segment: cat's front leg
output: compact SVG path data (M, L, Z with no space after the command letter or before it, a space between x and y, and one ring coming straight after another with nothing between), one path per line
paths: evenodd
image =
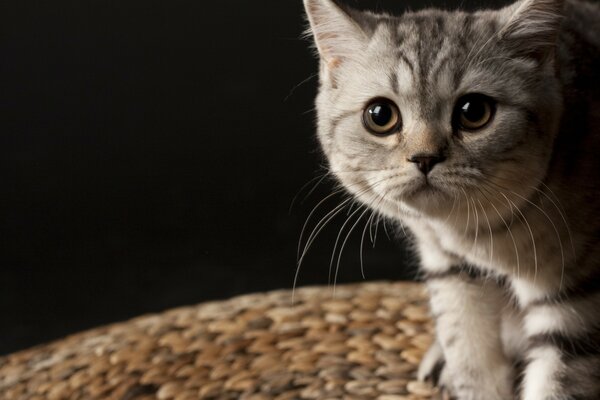
M521 390L521 400L569 400L573 399L590 400L600 399L600 330L597 311L600 307L600 293L596 285L598 275L580 286L575 291L552 294L542 289L534 282L518 279L512 281L515 293L525 311L524 326L528 346L525 357L525 368Z
M514 375L512 366L503 352L500 330L502 310L505 304L503 293L494 281L475 278L466 268L455 266L442 271L431 272L427 273L427 284L431 297L431 308L436 321L437 338L445 359L440 385L447 386L452 396L460 400L513 400Z

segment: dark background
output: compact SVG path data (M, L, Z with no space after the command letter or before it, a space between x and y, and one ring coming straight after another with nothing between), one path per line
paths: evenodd
M306 198L312 186L299 190L322 172L323 161L314 137L313 99L316 91L317 62L301 35L304 25L301 0L224 1L176 0L103 0L43 1L13 0L0 3L0 173L2 188L0 200L0 355L87 328L149 312L252 291L292 287L296 265L296 248L303 224L313 207L335 189L331 180L325 180ZM405 279L414 276L414 265L398 240L388 240L381 225L376 249L367 242L364 255L366 279ZM329 263L336 237L349 213L343 212L316 241L299 275L298 285L329 283ZM345 248L338 283L361 280L359 252L362 222ZM364 1L350 3L361 8L397 11L429 5L455 8L459 1ZM340 203L344 196L336 196L325 202L307 226L312 229L320 217ZM469 1L470 9L499 2Z

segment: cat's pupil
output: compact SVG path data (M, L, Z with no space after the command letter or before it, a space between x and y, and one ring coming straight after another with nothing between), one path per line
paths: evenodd
M463 117L469 121L473 122L477 122L483 119L487 112L486 106L484 102L480 101L472 100L468 100L462 107L462 111Z
M375 124L379 126L384 127L390 122L393 116L393 112L391 108L387 105L383 104L377 104L373 105L369 111L371 119Z
M453 118L453 122L456 128L471 131L477 130L483 128L492 119L495 109L495 104L493 99L481 94L474 93L462 97L457 102Z
M362 120L364 126L368 132L377 136L386 136L398 131L401 120L399 110L391 100L378 98L372 101L364 110Z

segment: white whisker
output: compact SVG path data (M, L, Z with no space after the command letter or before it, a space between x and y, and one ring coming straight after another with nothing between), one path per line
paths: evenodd
M344 191L346 189L339 189L327 196L318 203L312 210L307 217L306 221L303 225L300 235L297 250L297 260L299 260L301 251L302 243L302 239L309 222L319 207L328 200L334 196Z
M463 233L463 237L465 237L469 229L470 219L470 205L468 197L466 192L462 187L461 189L465 197L466 202L467 206L467 220L465 226L464 232Z
M521 217L523 222L525 223L528 230L531 238L534 255L534 277L533 282L535 283L537 278L538 268L538 263L537 250L535 242L535 238L533 232L529 223L524 215L515 203L510 200L503 192L499 192L510 204L512 204Z
M493 202L488 199L488 201L495 211L507 229L507 231L509 235L510 236L514 247L516 260L517 268L516 274L518 279L520 276L520 261L518 247L514 236L511 230L509 225L503 217L497 208L493 203Z
M554 193L553 196L559 203L560 207L556 204L548 194L538 188L532 187L537 191L546 197L552 204L556 208L564 223L568 234L573 256L576 260L576 255L575 248L571 232L571 230L566 218L566 214L562 205ZM550 188L546 186L542 181L541 183L552 193L553 193Z
M473 205L473 208L476 220L475 223L475 235L472 247L471 246L471 251L473 251L473 248L477 248L478 235L479 227L479 215L473 199L472 198L470 199Z
M333 250L329 268L329 276L328 281L331 285L331 281L336 252L340 239L345 228L349 223L354 215L361 211L364 206L361 206L351 213L346 220L342 225L337 235ZM335 292L335 280L334 282L334 294ZM337 277L337 270L336 275Z
M365 209L356 221L352 226L348 232L340 248L337 261L334 277L333 292L333 296L335 297L336 290L336 286L339 269L344 248L352 233L364 216L369 210L366 206ZM357 211L361 210L359 208Z
M565 266L565 259L561 236L554 222L546 212L540 207L534 203L524 197L513 191L511 191L512 194L522 199L528 203L533 206L543 214L548 220L551 224L557 236L560 250L562 263L561 274L560 289L562 289L563 282L564 278Z
M490 239L490 261L489 259L490 267L493 263L494 244L493 235L493 231L488 217L484 207L483 206L483 205L479 199L477 199L478 202L483 212L489 229Z
M362 232L361 240L360 245L360 253L359 255L360 259L360 263L361 275L363 279L365 279L364 266L363 252L364 248L364 241L366 234L367 229L369 228L373 218L375 214L375 211L372 211L371 214L367 220L365 224L365 226Z

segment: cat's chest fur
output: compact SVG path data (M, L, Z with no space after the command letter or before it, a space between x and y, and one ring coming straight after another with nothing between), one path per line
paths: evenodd
M534 277L541 266L556 265L560 268L571 256L568 232L559 223L549 224L548 219L554 217L552 210L537 205L523 208L522 214L507 216L500 221L492 220L484 209L467 217L452 221L452 218L442 219L406 217L402 219L414 234L419 252L426 270L434 271L439 267L449 264L467 264L486 273L530 277Z
M465 222L463 228L458 224L451 224L447 222L422 217L417 219L413 218L404 218L403 220L415 237L416 243L422 258L431 259L423 263L427 269L436 270L435 256L447 259L452 259L452 263L467 263L491 270L497 269L497 261L490 257L492 250L490 246L490 234L481 230L472 230ZM446 260L439 260L440 266L447 264ZM498 244L496 240L492 243L497 247L506 247ZM494 256L498 259L498 250Z

